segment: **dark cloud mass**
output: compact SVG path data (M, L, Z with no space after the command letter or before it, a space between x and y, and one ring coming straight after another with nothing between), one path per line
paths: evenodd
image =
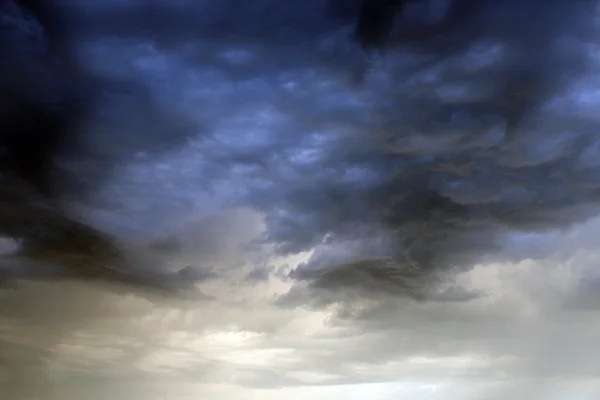
M310 170L298 168L296 177L255 196L269 221L269 239L279 243L282 252L304 250L323 242L336 243L349 240L361 244L352 256L367 259L324 271L316 267L323 262L319 257L299 267L292 276L298 279L317 278L317 286L359 285L369 281L382 281L380 289L395 282L400 293L404 289L397 276L410 269L427 274L449 269L470 267L488 253L499 252L506 233L541 231L569 225L596 213L598 188L594 181L594 162L585 161L596 140L595 119L580 103L572 86L587 84L578 80L595 65L589 46L593 44L592 2L552 2L542 7L532 2L457 2L447 8L441 22L412 21L408 1L399 12L397 29L390 31L383 55L375 55L366 69L362 84L373 89L363 100L364 111L336 115L344 105L331 106L338 110L321 110L310 129L338 130L322 142L320 163ZM385 231L386 246L370 254L364 244ZM372 262L378 255L393 259L397 267L376 268ZM271 189L278 193L273 202L264 199L273 198Z
M305 2L275 8L268 0L240 6L231 2L215 3L164 2L73 5L65 2L4 2L7 30L4 46L11 67L4 102L7 113L3 119L7 166L22 175L24 193L5 194L16 200L2 226L7 235L24 239L24 247L67 253L42 235L56 236L73 248L68 231L98 244L112 241L77 223L49 202L98 192L95 187L134 154L152 154L153 149L183 148L192 136L199 146L205 173L197 170L199 186L231 175L235 168L245 171L244 194L234 202L255 207L266 215L267 239L283 253L304 251L323 244L356 246L332 270L316 272L318 264L329 264L316 257L289 275L296 279L317 279L317 285L352 285L366 274L371 281L405 287L395 276L402 273L429 275L455 268L467 268L488 254L500 252L505 233L537 231L566 226L595 214L599 194L595 166L596 120L576 87L585 87L595 66L595 1L550 1L542 7L535 1L380 1L355 2ZM117 51L119 44L107 42L110 35L123 41L147 40L179 57L182 64L222 72L239 85L257 83L256 104L278 102L272 118L287 118L279 133L267 132L262 144L233 147L216 137L218 117L183 126L161 101L161 93L129 72L119 77L76 57L100 43L99 51ZM240 61L217 59L223 48L243 47ZM34 233L29 221L42 221L51 234ZM235 106L247 110L246 93L241 90ZM48 205L35 207L21 200L37 197ZM104 257L112 251L100 250L92 258ZM324 75L310 77L307 66ZM41 80L32 93L31 79Z
M535 245L538 235L567 229L598 215L600 200L598 120L598 4L592 0L315 0L295 1L179 0L125 1L7 0L0 2L0 231L2 251L0 284L18 291L0 290L15 306L0 307L0 343L29 347L26 333L52 325L44 316L75 302L73 319L62 319L38 347L47 351L111 312L120 316L114 294L98 282L120 283L121 292L155 299L144 289L189 289L198 284L242 281L254 289L274 278L292 287L274 294L276 307L339 305L337 317L358 320L389 306L389 298L412 304L466 304L487 294L455 283L458 275L482 263L521 261L559 251L546 244ZM572 298L572 308L594 308L593 283L581 283L583 295ZM306 254L309 260L282 267L269 264L273 258ZM87 289L94 293L79 305ZM54 284L69 286L62 293Z

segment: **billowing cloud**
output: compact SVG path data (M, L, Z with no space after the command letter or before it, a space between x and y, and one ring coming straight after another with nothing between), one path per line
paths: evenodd
M596 364L597 309L596 236L599 194L597 129L598 79L596 4L592 1L486 1L307 1L282 5L267 0L255 2L211 1L54 3L57 7L19 7L9 0L1 6L3 51L10 56L1 92L2 169L12 173L1 191L0 229L5 236L1 266L0 359L9 368L0 375L13 400L57 390L57 398L76 398L111 381L117 396L188 396L197 391L223 399L240 393L265 399L276 391L331 393L330 385L366 384L383 398L447 395L445 386L465 384L464 398L519 392L537 396L541 383L557 378L562 386L593 384ZM405 381L402 388L388 386L400 377ZM161 390L145 382L153 376Z

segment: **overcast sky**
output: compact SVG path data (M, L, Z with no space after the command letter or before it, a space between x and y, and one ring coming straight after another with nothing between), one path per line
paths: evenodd
M113 95L83 128L99 160L111 159L114 169L87 198L72 205L78 217L116 237L127 250L138 274L185 269L195 289L172 295L133 287L123 282L8 280L0 295L0 399L231 400L246 399L500 400L509 397L536 400L600 399L600 270L598 203L600 199L598 115L600 100L595 17L581 10L588 2L551 1L542 11L530 0L513 16L513 2L488 2L473 9L470 22L450 29L448 36L425 35L423 48L402 45L383 52L366 52L349 39L352 27L344 17L351 5L335 20L318 0L276 8L267 0L241 6L231 2L156 2L153 10L130 0L76 8L83 24L75 45L84 66L98 74L136 81L143 91ZM433 26L448 13L443 2L430 1L430 15L417 4L399 19L420 16ZM7 253L16 245L7 239L0 244Z

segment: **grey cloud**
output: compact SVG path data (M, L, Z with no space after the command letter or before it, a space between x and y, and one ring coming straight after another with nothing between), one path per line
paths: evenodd
M260 282L268 280L271 274L275 272L275 267L271 266L265 266L263 267L257 267L247 274L247 280L251 282Z
M306 56L306 61L319 73L300 70L308 64L295 64L286 57L248 58L243 67L253 69L269 63L270 75L259 74L261 81L247 77L221 77L237 84L238 112L208 122L214 133L196 139L208 173L199 173L201 180L245 179L238 204L253 206L264 213L268 229L266 240L276 245L282 253L299 253L324 242L342 245L384 234L387 246L368 258L360 247L347 257L347 268L334 258L328 262L336 268L320 274L315 286L356 286L366 282L385 282L368 290L375 291L387 285L402 287L400 274L383 272L373 264L367 268L369 279L351 279L367 269L351 266L365 259L392 259L399 269L415 268L423 274L423 284L440 271L471 266L490 253L507 258L504 237L512 232L533 232L568 225L593 215L598 207L593 165L584 157L594 143L595 117L584 107L575 112L564 105L577 100L573 87L597 66L588 46L589 34L595 28L591 2L580 1L565 9L559 0L541 8L532 2L522 3L518 19L513 14L516 2L455 2L441 22L422 27L418 10L401 9L397 29L389 38L384 55L372 57L359 84L351 86L346 77L364 60L358 51L339 55L344 62L327 73L318 69L330 65L323 49ZM266 2L241 10L206 7L204 16L231 28L229 46L235 47L237 29L247 34L246 51L257 53L263 45L271 52L279 46L290 46L286 33L296 31L281 24L290 9L272 10ZM324 11L310 2L293 20L314 21L305 40L328 49L327 40L351 50L350 39L336 36L337 26L350 28L350 19L323 24ZM286 135L270 132L261 140L223 140L230 123L252 123L242 115L252 94L256 105L269 105L275 116L255 124L256 128L286 131ZM263 42L261 30L248 15L270 22L269 28L280 32L281 43ZM209 70L224 67L208 55L219 54L218 47L205 47ZM307 280L313 267L310 263L298 267L295 276ZM173 20L180 20L179 13L194 10L172 6ZM180 55L198 73L199 64L181 51ZM419 31L418 42L411 42L407 29ZM312 151L312 155L299 155L301 149ZM152 20L140 14L140 23ZM199 22L197 26L215 30ZM107 8L109 14L118 10Z
M148 156L154 145L163 155L167 149L190 147L197 151L198 171L188 173L198 187L228 180L242 185L228 202L253 207L264 214L267 226L266 241L276 245L281 253L305 251L326 241L339 245L385 235L386 248L369 258L362 254L346 257L349 265L368 259L392 259L400 269L417 268L425 278L453 268L467 268L491 253L503 253L504 236L512 232L529 232L564 226L588 218L598 210L593 148L596 121L590 106L572 110L567 104L580 101L580 91L597 66L589 45L595 26L593 2L580 0L567 7L557 0L542 8L534 2L454 2L431 19L417 1L399 8L397 22L382 45L386 50L367 61L348 35L354 21L363 17L358 3L339 8L334 1L329 10L321 1L275 9L268 0L236 9L231 2L217 7L210 3L143 6L135 2L121 5L64 6L64 15L73 22L74 32L46 30L49 42L69 37L72 48L94 57L81 67L125 72L126 79L140 71L146 91L136 96L150 99L147 107L122 118L118 109L134 110L129 103L110 96L98 113L91 112L83 141L92 150L90 170L75 157L66 157L67 175L83 182L98 181L93 174L135 162L128 155L141 155L159 163L169 157ZM244 57L244 68L257 68L254 76L229 75L218 56L240 47L252 55L268 49L272 58ZM354 286L358 280L336 283L332 276L357 275L365 268L346 267L351 273L333 273L343 267L337 266L316 285ZM97 192L85 201L117 209L123 200ZM267 131L263 138L233 138L243 124ZM258 121L244 114L268 105L273 115ZM368 267L369 281L384 281L391 276L372 266ZM199 96L200 118L192 118L187 96ZM180 31L146 27L160 15L165 27L179 22ZM105 22L117 16L137 15L127 26ZM182 45L161 49L153 35ZM196 88L174 95L173 84L180 88L195 81ZM310 264L299 266L295 276L306 279ZM204 62L186 56L188 51L205 53ZM219 87L220 82L234 88L236 100ZM170 114L166 98L183 106ZM109 31L131 41L106 39ZM292 46L295 34L305 38L304 44ZM109 64L101 54L108 52L118 57ZM157 118L147 125L136 123L151 115ZM348 80L362 69L362 77L353 83ZM119 151L107 131L120 141ZM193 24L187 24L190 15L199 15ZM218 33L226 42L210 40ZM266 64L270 74L257 73ZM143 140L130 133L144 131ZM178 114L186 120L180 130ZM192 37L199 44L187 46Z
M61 18L69 15L44 2L6 2L2 3L2 48L7 68L2 79L2 115L0 121L2 128L2 168L5 179L1 196L4 204L0 221L2 235L19 240L18 252L2 259L2 280L20 278L29 274L36 279L62 279L74 277L118 281L134 285L139 284L161 286L161 279L173 285L177 278L158 270L155 276L140 277L123 265L134 264L114 238L77 220L68 206L69 201L85 201L91 193L95 194L112 175L117 164L137 151L151 153L157 140L161 141L160 152L168 150L173 142L181 143L185 124L178 121L146 93L129 93L130 104L119 104L121 115L114 108L106 112L107 104L119 102L113 95L116 88L110 86L113 77L85 69L70 57L72 50L67 43L68 30L59 27L70 20ZM121 82L139 90L144 85L126 77ZM144 132L145 138L132 141L134 130ZM89 138L103 136L103 147ZM162 132L161 140L155 137L158 131ZM125 106L131 112L123 113Z
M478 277L474 271L467 273L470 283L461 279L448 288L449 301L410 302L399 296L355 296L347 289L335 295L331 290L319 288L304 292L300 283L288 295L286 305L318 305L333 313L330 322L334 334L312 344L308 342L298 351L305 355L306 364L296 365L295 370L341 374L347 382L368 381L373 377L382 380L386 373L376 369L383 365L397 365L390 379L400 375L405 379L446 376L453 380L465 380L467 386L474 387L483 382L497 381L489 393L490 399L500 398L523 384L534 395L546 398L540 391L550 381L573 382L592 378L598 366L593 349L597 347L597 306L593 294L596 254L595 245L588 240L596 234L597 222L591 222L563 234L563 239L551 249L549 259L521 263L478 267L481 272L487 274L496 269L494 286L488 286L490 278ZM402 360L411 362L402 368ZM426 362L429 357L440 362Z
M401 10L397 29L390 35L383 54L371 57L358 84L346 80L364 60L345 37L322 27L316 5L314 35L305 36L307 41L322 46L310 55L296 48L292 49L306 56L304 64L282 56L244 58L244 68L257 71L254 77L234 75L225 78L214 71L227 69L217 57L222 51L207 40L194 47L168 48L198 75L202 69L188 52L204 55L205 67L229 84L236 84L236 101L224 102L239 112L205 114L213 132L194 140L205 164L198 177L206 182L231 179L241 183L237 204L253 206L265 215L267 226L266 241L275 244L281 253L294 253L318 246L349 247L345 256L328 255L299 266L290 277L305 281L313 288L356 289L368 295L395 292L422 299L440 291L434 287L445 271L463 270L484 259L511 260L529 256L527 250L518 250L505 239L513 233L528 233L566 226L595 214L597 199L593 159L595 118L585 103L575 111L569 104L577 103L597 64L587 44L595 28L591 2L580 1L565 9L559 0L541 9L532 2L522 3L518 20L512 13L516 3L487 2L483 3L456 2L442 23L419 27L418 43L411 41L406 32L423 22L409 10ZM255 33L244 45L250 55L262 54L279 46L290 46L284 34L281 43L261 42L260 30L249 21L238 23L243 14L226 9L206 9L232 25L230 47L241 47L234 37L237 29ZM245 115L250 97L256 105L268 105L275 115L255 124ZM230 138L233 123L268 131L260 138ZM269 28L286 30L278 23L288 10L266 15L267 2L247 11L273 22ZM337 67L326 72L318 68L329 65L328 40L345 48ZM184 43L193 34L191 30L172 40ZM334 23L350 29L351 18ZM186 7L172 9L174 21ZM358 13L358 4L342 12ZM269 64L269 74L260 73L263 64ZM107 15L122 11L106 8ZM306 19L308 15L300 13L293 18ZM384 243L371 244L375 236ZM314 72L300 69L314 66Z
M54 389L58 395L75 390L89 379L90 386L97 392L99 387L93 383L104 380L121 387L121 392L125 393L130 381L139 381L147 377L134 366L148 354L148 350L158 346L174 323L165 326L169 319L168 310L186 309L185 302L192 303L194 308L206 303L206 299L198 297L187 300L134 290L130 287L125 290L99 284L63 281L52 283L19 282L15 288L0 292L2 303L0 310L0 364L5 368L8 378L0 383L0 394L10 393L15 400L29 396L50 396ZM61 377L69 379L78 374L84 374L78 382L64 382Z
M381 379L352 364L379 365L396 357L451 356L461 352L489 355L490 362L460 372L471 378L514 370L540 375L587 376L597 365L588 350L597 344L583 319L562 320L575 335L556 369L534 363L544 351L562 344L566 330L550 321L550 314L535 320L517 320L511 307L486 308L489 292L453 282L457 275L480 263L571 257L554 248L573 238L546 231L565 229L598 213L596 87L597 60L593 50L596 18L591 1L504 1L475 2L455 0L452 7L433 16L423 12L434 3L414 1L396 11L395 25L387 32L370 31L374 26L353 26L362 17L359 2L325 4L319 0L274 7L271 0L233 7L233 2L168 3L146 8L139 2L70 6L73 32L55 33L73 53L81 52L82 93L95 99L77 125L82 131L74 151L67 146L56 177L61 208L28 186L19 186L14 213L0 212L0 227L10 236L26 236L25 222L42 221L52 234L33 233L43 253L27 255L45 266L50 259L73 272L50 274L58 282L28 283L5 295L0 314L7 343L21 338L37 351L30 361L40 367L46 351L68 342L76 331L111 330L142 339L119 360L124 364L145 358L144 346L159 346L162 331L151 324L129 325L174 300L133 288L141 281L216 285L281 278L285 268L268 268L271 247L279 256L313 250L310 260L293 267L286 277L294 286L276 301L279 306L310 306L334 312L330 324L350 327L348 341L299 343L270 337L273 347L295 347L304 354L292 368L344 377L337 381ZM119 291L69 283L82 272L58 257L73 251L71 238L90 238L81 246L84 262L103 262L98 273L114 272L109 279L85 276L90 282L106 280L124 283ZM291 386L303 381L282 370L277 372L219 369L207 381L231 373L239 384L268 386L269 379ZM205 321L225 327L230 316L205 309L206 316L182 325L199 329ZM240 325L281 332L288 320L263 322L250 315ZM583 282L570 301L577 307L595 301ZM25 259L12 259L6 270L31 278ZM118 306L138 293L150 299L131 308ZM48 83L29 95L44 97L56 89ZM15 75L35 76L19 69L27 63L15 55ZM112 249L129 259L116 269ZM189 369L205 372L214 364L198 362ZM256 265L250 272L235 269L248 262ZM96 253L85 253L93 244L105 246ZM546 313L555 303L534 304ZM563 293L535 293L560 300ZM426 373L432 366L419 366L412 374ZM48 74L69 81L50 67ZM452 375L452 367L434 369ZM34 45L47 50L43 38ZM108 318L119 327L102 325ZM28 366L20 369L26 383ZM186 367L172 367L183 375Z
M333 256L330 270L315 272L319 259L299 266L292 276L300 280L313 279L315 287L362 287L378 281L368 291L385 293L387 286L414 293L400 271L414 268L424 279L441 271L467 268L492 254L498 259L514 257L504 238L512 233L532 233L570 225L596 214L598 195L593 173L595 167L584 160L595 142L595 118L584 107L573 113L565 105L578 97L570 85L582 79L591 79L587 72L597 68L585 41L589 39L578 29L594 26L586 11L589 3L582 2L569 9L566 19L556 20L564 8L561 2L553 2L542 10L528 3L517 21L511 15L513 3L486 2L474 7L466 25L448 23L439 33L426 30L419 37L420 58L404 48L401 34L382 58L375 58L363 81L365 98L355 95L365 109L351 113L351 105L328 103L319 117L307 110L317 134L307 136L295 146L313 146L319 157L293 166L293 172L253 195L254 204L267 214L269 240L279 245L282 252L291 253L328 243L352 246L354 241L368 241L383 230L391 244L377 255L383 259L393 258L398 272L390 273L374 264L357 268L355 262L370 258L359 249L344 268ZM488 23L493 25L488 37L472 34ZM277 171L282 162L274 157L264 168ZM527 21L540 17L542 22L530 33ZM447 39L450 55L439 51L438 45ZM335 88L339 94L353 95L353 91ZM308 105L298 101L301 116ZM399 57L414 57L402 64ZM515 35L515 23L522 34ZM338 131L329 135L332 125Z
M581 277L576 288L566 302L566 307L573 310L584 311L586 310L591 311L597 310L600 306L600 298L598 295L598 286L599 284L598 277L592 276L587 277Z

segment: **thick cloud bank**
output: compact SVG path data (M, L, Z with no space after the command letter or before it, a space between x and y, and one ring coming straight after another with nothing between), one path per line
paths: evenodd
M15 105L23 115L6 117L12 161L38 193L49 190L60 203L68 196L75 201L99 202L98 188L119 168L135 167L135 159L156 161L160 154L177 154L198 164L188 175L188 190L235 181L236 191L226 201L264 213L267 226L265 240L287 255L318 248L313 259L289 275L296 280L315 279L318 286L359 285L367 281L408 291L403 274L433 280L439 271L467 268L489 255L504 251L506 234L560 228L594 215L598 198L595 155L596 119L593 110L596 18L594 1L572 2L552 1L541 8L536 2L417 2L384 1L350 4L313 2L277 7L265 1L236 8L233 3L176 3L81 5L35 3L21 8L28 30L37 30L38 39L6 44L17 77L24 82L10 85L29 107ZM31 253L39 247L62 254L68 252L20 226L47 218L49 225L69 224L52 209L34 211L22 202L12 208L25 215L4 224L7 235L33 241ZM33 78L44 80L47 96L63 96L43 103L42 94L24 92ZM102 201L123 208L125 193L115 193ZM53 120L30 126L33 112ZM95 235L74 227L63 227L81 237ZM31 70L32 58L45 63ZM14 36L26 29L16 23ZM22 142L28 133L37 143ZM112 251L99 250L96 259Z
M487 287L459 284L459 280L485 266L573 259L578 246L564 243L572 227L598 215L600 202L599 79L597 3L591 0L439 0L177 1L5 1L0 3L0 46L4 71L0 77L0 234L4 236L0 283L17 291L0 291L12 307L0 308L0 334L12 345L52 352L84 331L94 332L104 318L125 318L128 314L114 305L127 298L135 303L133 315L144 319L146 305L180 308L182 299L164 298L162 289L191 289L190 298L202 305L222 302L225 289L236 306L257 298L259 289L278 281L266 302L280 312L308 307L316 313L334 309L335 321L385 321L394 304L411 304L408 318L421 323L420 306L433 316L452 304L459 309L486 301ZM584 267L571 274L584 277L566 303L577 309L593 303L594 280ZM56 312L75 302L72 317L58 318ZM234 326L239 313L221 317ZM146 344L163 343L158 332ZM43 340L30 332L51 331ZM241 372L236 381L256 381Z

